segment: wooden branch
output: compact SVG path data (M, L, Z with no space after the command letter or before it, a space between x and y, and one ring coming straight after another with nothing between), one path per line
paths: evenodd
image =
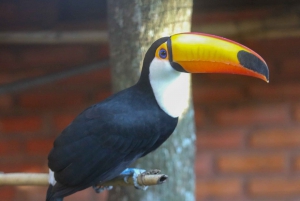
M49 185L48 180L48 176L50 176L46 173L0 173L0 186L6 185L21 186L45 186ZM159 174L159 172L157 171L150 171L146 173L139 174L137 178L137 183L142 186L148 186L161 184L167 181L168 176L164 174ZM101 186L134 186L133 177L129 176L126 183L123 176L120 176L101 184L98 185Z
M108 35L107 31L87 31L81 30L83 31L48 31L26 32L0 32L0 44L65 44L82 43L86 44L91 43L91 44L100 43L107 43L108 39Z
M48 174L44 173L0 173L0 186L3 185L23 185L42 186L49 185L48 180Z
M19 92L27 89L39 86L44 84L51 83L74 76L79 75L104 68L109 66L109 62L108 60L104 60L96 63L79 66L77 66L73 68L61 71L51 73L44 75L33 77L23 79L10 83L0 85L0 94Z

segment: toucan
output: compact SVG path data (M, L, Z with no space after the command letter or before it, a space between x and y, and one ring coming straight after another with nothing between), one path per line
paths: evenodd
M189 94L185 88L189 73L225 73L246 75L256 77L268 82L269 78L269 71L266 63L261 56L250 49L236 42L220 37L207 34L190 32L192 33L181 33L158 39L151 45L144 57L140 78L136 84L107 98L103 101L89 107L79 114L62 132L56 139L48 157L48 165L50 170L49 185L46 200L51 201L63 200L64 197L89 187L98 185L114 178L121 174L130 164L139 158L144 156L158 148L163 142L167 140L177 126L178 118L187 106Z

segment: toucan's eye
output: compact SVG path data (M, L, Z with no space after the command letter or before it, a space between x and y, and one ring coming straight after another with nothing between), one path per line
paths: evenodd
M159 54L159 56L163 59L165 59L167 56L167 51L164 49L160 49Z

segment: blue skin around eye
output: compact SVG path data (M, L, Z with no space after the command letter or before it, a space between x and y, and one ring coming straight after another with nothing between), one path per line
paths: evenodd
M167 57L167 53L165 49L161 49L159 52L159 56L163 59L165 59Z

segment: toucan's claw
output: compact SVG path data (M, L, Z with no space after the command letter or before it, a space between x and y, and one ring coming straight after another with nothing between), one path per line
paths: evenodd
M135 188L138 189L142 190L146 190L148 187L149 186L139 185L137 179L139 174L145 173L147 171L143 169L132 168L128 168L126 169L119 175L124 176L124 180L127 184L128 182L129 175L130 176L132 176Z
M100 186L94 185L93 188L94 189L96 193L100 193L106 190L110 190L113 189L113 186Z

